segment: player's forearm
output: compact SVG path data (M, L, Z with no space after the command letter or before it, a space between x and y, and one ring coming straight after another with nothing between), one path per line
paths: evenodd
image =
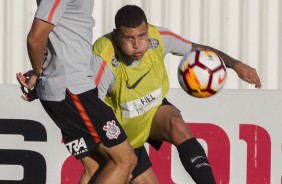
M226 67L231 68L235 70L236 69L236 65L241 62L231 57L224 53L223 52L211 47L198 44L194 43L192 43L192 50L204 50L204 49L213 51L214 52L220 56L223 60L226 66Z
M47 41L32 41L28 39L27 44L27 48L30 61L35 75L38 76L40 75L42 69L43 63L45 61L43 61L45 49L46 49Z

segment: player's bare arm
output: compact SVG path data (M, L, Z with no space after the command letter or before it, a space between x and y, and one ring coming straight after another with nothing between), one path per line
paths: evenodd
M41 20L37 18L35 18L32 25L31 29L27 37L27 45L28 53L31 63L34 72L33 76L37 77L40 75L43 64L43 61L45 50L47 46L48 37L50 33L54 27L55 26L47 22Z
M236 70L236 68L237 64L241 63L241 62L229 56L224 53L223 52L211 47L207 46L194 43L192 43L192 50L210 50L218 54L223 60L226 66L226 67L231 68L235 70Z
M223 52L211 47L198 44L194 43L192 43L192 50L210 50L218 54L223 60L225 64L228 68L232 68L237 74L241 79L251 84L254 84L256 88L261 88L262 85L261 84L260 79L255 69L245 64L240 61L233 58L224 53Z
M26 74L18 73L16 75L18 82L20 83L22 92L23 92L22 99L27 101L31 101L37 98L36 97L35 87L37 79L40 75L43 64L43 60L49 34L52 30L54 26L54 25L51 24L41 20L35 17L30 31L27 37L27 47L28 53L33 70L33 72L27 72Z

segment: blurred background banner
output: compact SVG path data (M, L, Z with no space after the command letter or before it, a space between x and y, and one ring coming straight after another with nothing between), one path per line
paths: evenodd
M95 0L94 13L93 13L96 23L93 31L94 35L93 41L104 34L110 32L114 27L114 16L117 10L122 6L126 4L136 4L143 8L148 17L148 21L155 25L165 27L193 42L199 43L211 46L221 50L233 57L242 61L257 69L262 81L263 89L282 89L282 83L282 1L280 0L171 0ZM0 10L1 14L0 19L0 84L16 84L15 72L24 72L31 68L27 54L26 47L26 37L32 22L36 6L36 0L0 0ZM179 88L177 77L177 67L181 58L169 55L166 58L166 64L171 83L171 87L175 88ZM253 89L254 87L239 80L236 74L233 70L228 70L228 79L224 87L226 89Z

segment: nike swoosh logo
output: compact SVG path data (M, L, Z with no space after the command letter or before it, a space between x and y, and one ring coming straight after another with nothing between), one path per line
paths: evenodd
M198 157L191 158L191 163L194 163L197 159L202 158L206 159L206 157L202 156L196 156Z
M218 79L218 84L222 84L224 81L226 77L226 73L223 77L219 76Z
M141 81L150 71L151 69L144 74L132 85L129 85L128 83L128 79L126 82L126 87L129 89L134 89Z

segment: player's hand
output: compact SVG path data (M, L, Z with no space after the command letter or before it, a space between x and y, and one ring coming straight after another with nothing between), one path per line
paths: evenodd
M21 86L21 90L23 94L21 97L23 100L28 101L32 101L36 99L37 99L36 91L35 84L36 86L37 76L33 75L33 71L32 70L23 74L20 72L16 74L17 79Z
M256 88L261 88L261 82L259 77L255 69L251 67L250 66L243 63L238 63L235 68L235 70L240 78L245 81L251 84L254 84Z

